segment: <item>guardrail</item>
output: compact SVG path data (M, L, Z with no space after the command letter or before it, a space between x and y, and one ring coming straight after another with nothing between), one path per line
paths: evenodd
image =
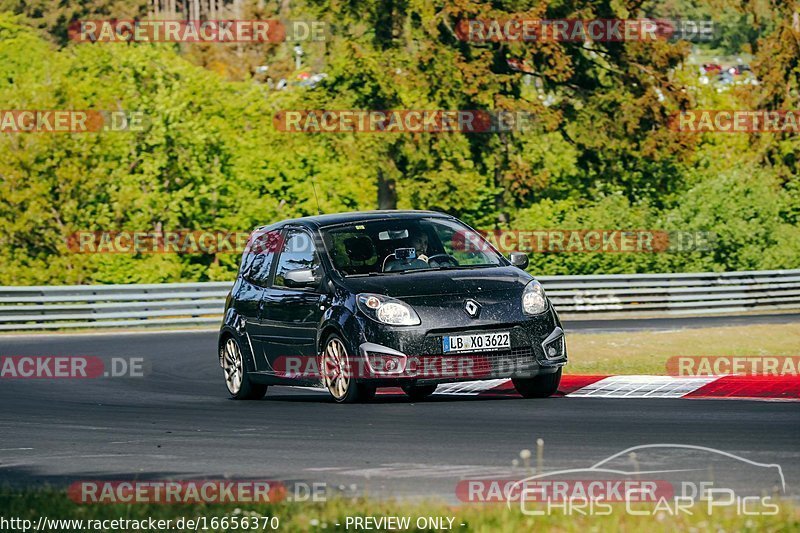
M581 276L545 276L539 277L555 306L563 314L621 316L732 313L769 310L800 309L800 270L778 270L718 273L702 273ZM225 298L231 282L72 286L0 286L0 330L43 330L47 329L195 325L216 325L220 323Z
M216 325L220 323L226 295L231 286L231 282L210 282L206 283L136 284L126 285L14 286L0 287L0 330L35 330L48 329L191 325Z

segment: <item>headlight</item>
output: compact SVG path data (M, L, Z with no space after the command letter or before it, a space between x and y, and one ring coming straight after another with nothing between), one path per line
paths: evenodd
M547 301L545 295L544 289L538 281L532 280L525 288L522 295L522 305L524 313L531 315L537 315L543 313L547 308Z
M358 295L356 299L359 310L371 319L381 323L399 326L408 326L419 325L421 322L419 317L411 306L399 300L385 296L376 294L363 293Z

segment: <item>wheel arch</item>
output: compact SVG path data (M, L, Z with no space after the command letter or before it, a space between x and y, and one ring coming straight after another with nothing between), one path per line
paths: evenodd
M225 325L220 331L218 339L218 345L217 352L220 366L222 366L222 353L224 346L228 339L234 339L237 343L240 351L242 355L245 369L246 372L252 372L255 367L254 364L253 354L251 352L249 343L245 337L233 328L227 325Z
M333 306L326 314L325 319L320 325L317 340L317 349L320 353L328 337L333 333L337 334L343 341L349 350L357 350L363 336L363 330L355 314L350 310L343 306Z
M328 338L333 334L335 334L341 338L344 342L348 342L347 341L340 328L337 323L328 323L324 325L320 332L317 344L317 351L321 353Z
M222 328L218 337L217 350L217 355L219 364L222 368L223 364L223 354L224 346L228 339L235 337L233 332L227 328Z
M218 349L221 349L228 338L236 338L235 331L230 328L226 327L221 329L218 339Z

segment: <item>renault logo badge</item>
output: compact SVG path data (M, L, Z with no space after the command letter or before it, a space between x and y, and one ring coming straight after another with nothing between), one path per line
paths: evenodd
M471 299L465 301L464 309L468 316L473 318L477 318L480 312L480 305L475 301Z

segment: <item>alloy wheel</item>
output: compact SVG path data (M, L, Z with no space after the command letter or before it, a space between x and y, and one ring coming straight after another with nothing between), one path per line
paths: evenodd
M232 395L238 394L242 386L243 372L243 368L242 355L237 344L234 339L229 338L225 344L223 358L223 367L225 374L225 380L227 388Z
M349 363L344 344L339 339L335 337L329 340L322 355L322 366L323 382L325 386L331 394L337 401L341 401L347 394L350 384L350 374Z

